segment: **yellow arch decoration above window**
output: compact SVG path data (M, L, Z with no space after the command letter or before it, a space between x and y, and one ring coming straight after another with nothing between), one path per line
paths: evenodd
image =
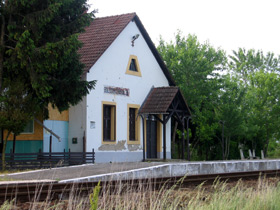
M138 56L132 55L130 55L128 65L127 64L126 74L128 74L141 77L141 75L142 77L140 68L139 63L137 57Z

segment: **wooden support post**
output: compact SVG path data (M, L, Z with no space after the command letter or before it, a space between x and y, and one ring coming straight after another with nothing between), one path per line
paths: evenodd
M83 161L84 165L86 162L86 150L87 152L86 147L86 134L84 130L83 139Z
M86 152L86 134L84 130L83 139L83 152Z
M188 116L187 121L187 160L190 161L190 151L189 136L189 121L191 118L191 116Z
M68 160L68 164L70 167L71 163L71 151L69 147Z
M49 153L53 152L52 151L52 135L50 135L49 149Z
M13 168L14 156L13 150L11 148L10 151L10 156L11 160L10 164L10 168Z
M164 146L163 150L164 148L163 159L166 160L166 126L165 115L163 115L163 148Z
M14 133L13 138L13 153L15 153L16 141L16 135Z
M185 158L185 136L184 129L185 125L184 121L184 117L183 116L182 123L182 160L186 159Z
M41 155L42 151L40 147L39 151L39 155L37 156L40 158L38 158L40 166L40 168L42 168L43 160L42 153Z
M142 124L143 138L143 163L145 160L145 151L146 153L145 148L145 120L144 116L141 115L142 120Z
M2 153L4 141L3 143L4 134L3 131L5 129L0 128L0 142L1 140L0 145L0 153Z

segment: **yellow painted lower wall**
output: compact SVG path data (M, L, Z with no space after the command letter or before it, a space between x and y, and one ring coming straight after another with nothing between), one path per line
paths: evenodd
M21 134L16 137L17 140L43 140L43 127L40 125L35 121L34 122L34 133L26 134ZM68 121L69 121L69 115L68 110L64 111L60 113L57 109L52 108L52 106L50 105L48 106L49 112L49 120ZM10 134L8 138L8 140L13 140L13 134ZM3 138L5 139L7 135L7 131L4 131L4 135ZM43 117L41 117L36 118L42 122Z
M43 127L40 125L35 121L34 122L34 133L30 134L21 134L16 137L17 140L43 140ZM10 134L8 138L8 140L13 140L13 134ZM4 135L3 138L5 139L7 135L7 131L4 131ZM39 119L42 123L42 118L40 118Z
M69 114L68 110L64 111L60 113L58 110L58 109L52 107L50 103L48 107L49 113L49 119L47 120L52 120L65 121L69 121Z

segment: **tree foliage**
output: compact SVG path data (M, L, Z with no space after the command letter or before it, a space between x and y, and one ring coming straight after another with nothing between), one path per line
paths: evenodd
M219 49L217 50L208 43L200 44L194 34L184 38L179 31L176 36L175 43L166 43L161 39L158 49L166 63L166 64L177 84L180 88L191 109L193 115L192 120L194 127L192 127L192 137L193 145L197 145L199 155L209 159L210 155L208 148L216 144L214 138L216 134L216 130L219 125L216 119L214 110L216 98L218 97L217 92L220 88L221 83L221 79L218 73L226 67L226 57L224 51Z
M280 65L279 58L272 53L267 53L265 56L262 51L253 49L247 50L240 48L227 57L223 50L213 48L209 43L202 44L198 42L197 37L193 35L188 35L185 39L180 32L176 34L175 42L167 43L161 40L158 49L177 84L181 89L193 113L191 128L192 133L191 144L193 153L191 159L222 159L223 155L225 159L234 159L239 158L239 148L246 150L251 149L256 150L257 154L260 154L260 150L264 150L265 153L269 153L268 149L277 142L280 137L279 116L280 106L279 101L280 97L279 76ZM220 70L224 70L222 74Z
M265 154L267 153L268 145L271 140L275 140L280 137L279 134L279 99L280 95L279 88L279 58L275 57L273 53L268 53L265 56L262 51L256 51L252 49L247 51L244 49L239 49L238 52L233 51L234 56L231 56L230 68L235 74L235 78L239 80L239 86L246 87L246 93L243 106L243 112L246 117L245 124L246 129L248 130L244 144L249 143L252 149L260 149L264 150ZM242 65L244 70L240 71Z
M44 118L48 117L47 105L51 104L56 107L61 111L68 109L70 105L75 105L94 87L95 81L88 82L82 79L83 71L83 65L79 60L78 49L83 45L78 39L78 34L89 24L93 17L93 13L87 13L88 6L85 0L4 0L0 2L0 101L1 109L0 128L15 132L15 125L25 119L17 129L22 130L27 121L38 113L38 111L44 113ZM10 111L16 116L9 115Z

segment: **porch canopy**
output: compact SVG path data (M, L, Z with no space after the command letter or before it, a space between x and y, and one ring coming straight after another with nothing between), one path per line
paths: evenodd
M187 118L187 125L190 118L191 114L190 110L179 88L174 86L170 86L166 87L162 87L152 88L145 100L141 106L138 114L142 117L143 121L143 128L144 128L144 122L144 118L148 116L152 116L163 125L163 159L166 160L166 124L172 116L179 124L183 125L182 126L182 154L186 153L185 152L185 140L184 135L185 121ZM143 160L145 160L145 133L144 129L143 130ZM188 160L189 158L189 142L187 142L188 154ZM162 114L162 119L157 115ZM184 158L184 154L182 157Z

